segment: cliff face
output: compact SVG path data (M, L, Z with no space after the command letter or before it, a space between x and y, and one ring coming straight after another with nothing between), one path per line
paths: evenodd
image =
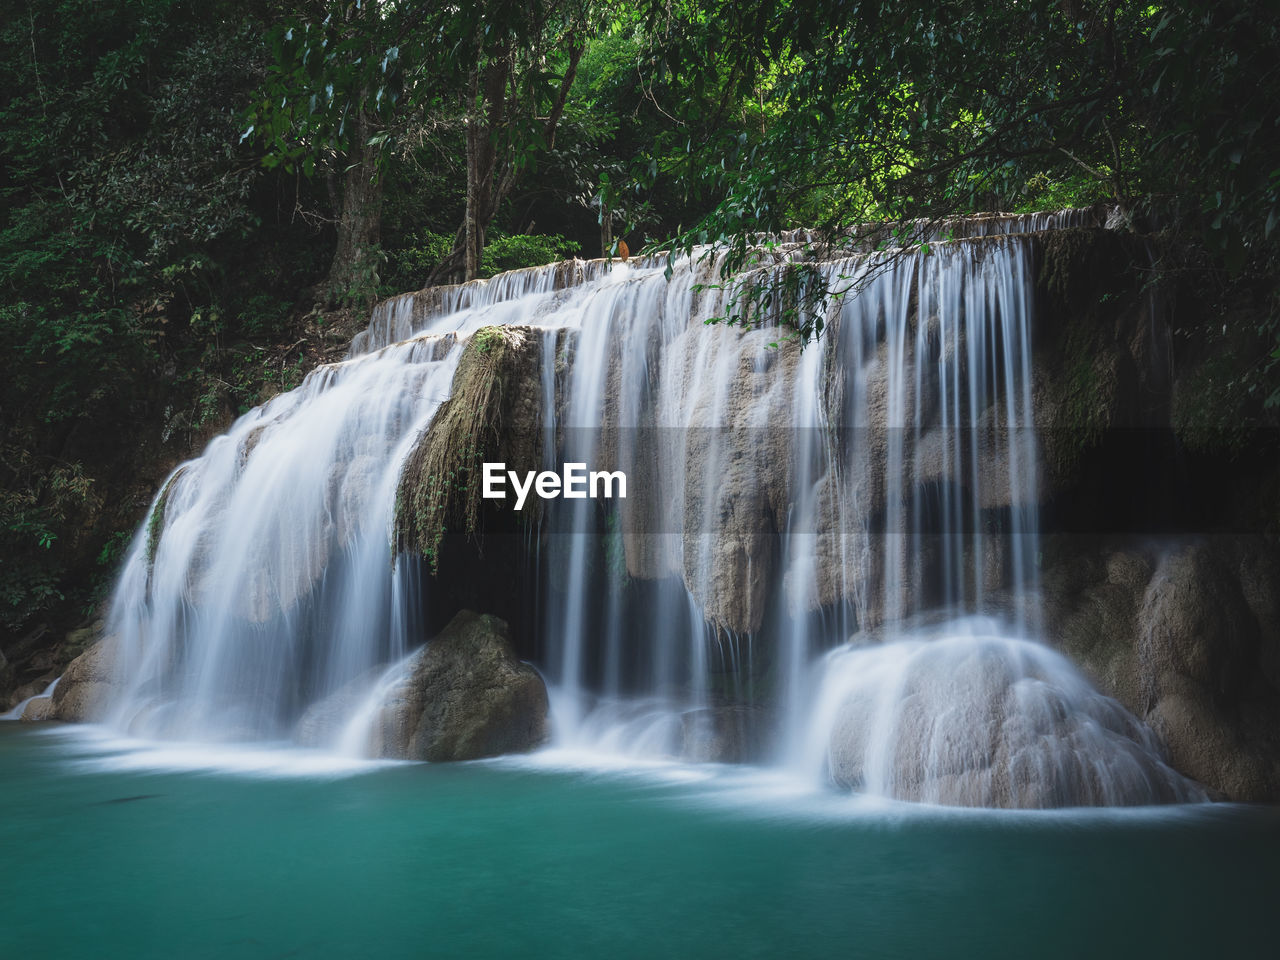
M1237 800L1274 800L1280 797L1280 551L1270 541L1253 535L1173 536L1143 543L1131 538L1060 537L1050 548L1053 558L1044 576L1044 604L1049 638L1082 666L1103 689L1148 723L1167 745L1171 765L1225 797Z

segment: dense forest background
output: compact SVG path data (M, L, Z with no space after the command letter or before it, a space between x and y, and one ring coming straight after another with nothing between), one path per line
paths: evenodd
M748 264L754 234L805 225L823 245L838 246L861 222L1112 203L1119 226L1148 238L1152 259L1132 265L1180 296L1179 349L1201 366L1203 390L1182 440L1209 456L1273 454L1274 409L1280 405L1280 317L1276 237L1280 214L1280 15L1267 0L1134 4L1085 0L1041 0L995 5L967 0L646 0L630 5L538 0L436 4L318 0L2 0L0 15L0 329L6 354L0 400L0 638L7 650L90 616L162 476L251 406L294 386L315 364L338 359L377 297L563 258L711 243L730 250L730 268Z

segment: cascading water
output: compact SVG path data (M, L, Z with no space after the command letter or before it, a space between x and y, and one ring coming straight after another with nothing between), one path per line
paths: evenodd
M824 338L803 351L767 328L745 331L702 323L726 309L710 259L617 264L572 262L384 302L344 362L314 371L301 387L248 414L167 482L131 551L113 602L111 629L120 639L126 684L113 703L113 722L149 735L262 739L286 735L307 705L356 685L347 716L327 740L348 752L362 749L382 694L405 678L392 664L420 642L432 583L409 558L393 558L391 529L401 468L446 396L469 337L483 326L513 324L540 329L543 457L549 469L567 461L627 473L628 498L605 507L586 499L549 505L533 535L540 593L536 622L519 626L541 638L558 743L697 760L751 756L749 727L770 715L778 761L842 786L896 797L962 803L1113 803L1195 799L1195 790L1162 765L1150 734L1046 648L1010 637L1036 637L1037 479L1031 368L1034 275L1029 232L1084 221L1081 213L976 219L922 234L935 242L821 264L828 282L854 291L829 306ZM922 641L899 627L924 610L951 619L999 605L1002 629ZM961 762L985 744L995 750L982 769ZM764 270L782 269L794 245L782 244Z
M51 698L58 684L58 678L51 682L40 692L21 700L10 710L0 715L0 720L21 720L28 706L37 701L43 701Z
M809 719L810 739L798 759L811 773L860 792L915 801L971 806L1049 807L1204 800L1204 792L1162 763L1154 736L1112 699L1100 695L1067 659L1043 645L1010 637L991 621L968 619L882 646L841 648L828 656Z
M465 338L484 325L526 321L536 308L511 279L491 286L492 298L474 294L468 308L441 317L419 336L313 371L300 387L244 415L199 458L177 468L162 488L145 529L134 540L112 603L107 633L118 638L118 668L125 680L109 717L114 724L145 735L210 739L260 739L284 736L303 708L419 644L421 601L407 564L393 566L389 534L400 468L414 443L448 394ZM526 288L536 294L542 277L527 273Z

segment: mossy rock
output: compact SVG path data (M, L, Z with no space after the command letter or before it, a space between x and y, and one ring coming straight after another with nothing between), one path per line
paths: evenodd
M487 461L506 461L509 469L524 470L539 468L541 452L541 346L539 334L526 326L491 326L479 330L465 343L453 381L451 397L443 403L407 460L397 490L394 540L399 551L419 553L429 560L435 572L445 532L478 533L482 506L482 464ZM536 501L525 504L525 511L537 510Z
M152 510L147 523L146 540L146 559L149 569L154 562L159 543L165 527L168 502L176 483L186 470L185 466L175 471L163 487Z
M532 750L543 744L548 738L549 702L545 684L536 670L516 658L505 620L463 610L414 658L405 681L389 694L377 722L377 751L383 756L440 762L469 760Z
M1038 280L1042 321L1036 336L1037 419L1052 484L1069 482L1082 457L1102 441L1108 430L1136 424L1142 417L1140 398L1142 376L1134 353L1140 314L1141 299L1132 238L1104 229L1079 228L1047 232L1038 240Z

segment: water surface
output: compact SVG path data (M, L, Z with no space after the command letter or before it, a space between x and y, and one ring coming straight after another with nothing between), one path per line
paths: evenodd
M768 773L715 767L607 765L564 756L461 765L371 764L292 752L208 753L180 747L141 751L76 728L0 725L0 957L81 958L486 957L783 957L916 958L1245 957L1275 955L1275 904L1280 901L1280 810L1210 805L1132 810L1017 813L875 804L810 792Z

